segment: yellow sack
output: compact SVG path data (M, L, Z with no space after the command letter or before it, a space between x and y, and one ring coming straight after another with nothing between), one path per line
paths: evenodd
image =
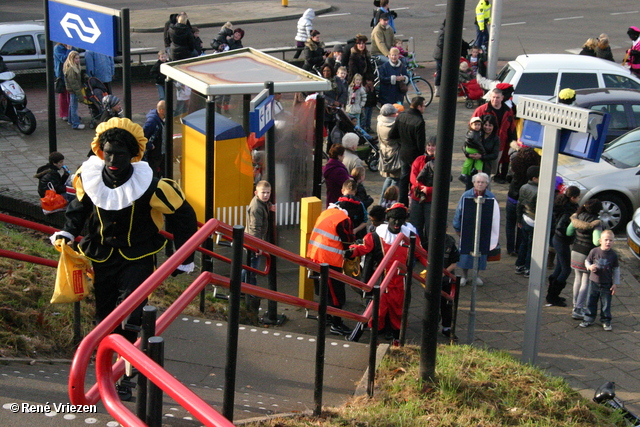
M58 264L55 287L51 303L70 303L80 301L91 292L92 283L89 279L93 280L93 272L91 264L89 260L66 244L65 239L61 239L56 242L55 248L61 252Z

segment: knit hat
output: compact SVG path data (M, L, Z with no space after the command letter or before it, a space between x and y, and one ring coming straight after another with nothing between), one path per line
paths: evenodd
M116 96L107 94L109 95L105 95L102 99L102 102L103 108L111 110L112 109L118 104L120 103L120 99Z
M398 110L393 104L388 104L388 103L383 105L380 109L380 114L383 116L391 116L399 111Z
M142 127L127 118L114 117L98 125L96 129L96 133L91 145L92 150L96 156L103 160L104 160L104 154L100 146L99 138L102 133L111 128L120 128L127 131L135 137L138 142L139 154L131 159L131 162L137 162L141 160L145 150L147 142L147 138L144 137L144 133Z
M395 103L393 105L396 109L398 113L403 112L404 112L405 109L403 105Z
M343 53L343 45L341 44L336 44L333 48L333 52L338 52Z
M364 41L365 43L368 41L368 37L365 35L358 33L355 37L355 43L357 43L360 41Z

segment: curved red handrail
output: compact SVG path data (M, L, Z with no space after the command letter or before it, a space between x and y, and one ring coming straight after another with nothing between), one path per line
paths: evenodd
M111 362L115 351L133 365L147 378L208 427L233 427L234 425L206 403L196 394L177 380L161 366L149 358L141 351L128 342L123 336L113 334L103 339L97 351L96 366L97 377L100 393L103 397L103 403L110 414L123 425L135 427L146 427L145 422L141 420L121 402L114 385L119 375L114 375Z
M142 303L152 291L156 289L196 248L214 232L219 223L217 219L211 219L201 228L179 249L140 285L124 302L119 305L82 340L74 356L69 375L69 394L71 402L78 405L95 404L99 399L98 388L94 386L86 396L84 392L86 372L92 354L102 340L113 331L115 327L125 319L133 309Z

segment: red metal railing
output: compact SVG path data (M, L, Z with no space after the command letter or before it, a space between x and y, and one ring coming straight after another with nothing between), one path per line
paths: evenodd
M230 262L230 259L200 247L201 243L215 232L231 239L233 232L233 227L213 219L205 224L171 257L166 261L82 341L74 357L69 376L69 391L71 403L81 405L96 403L102 395L111 414L126 425L145 425L120 403L113 384L124 372L123 358L111 366L112 355L115 350L138 368L200 420L211 426L221 426L232 425L189 390L188 399L179 399L175 396L188 396L183 392L186 388L123 338L115 335L108 337L116 326L120 323L160 285L192 252L197 250L225 262ZM380 285L382 293L398 274L407 273L406 265L392 258L399 246L410 241L401 233L394 241L367 284L330 269L330 276L366 291L371 291L386 269L386 274ZM203 272L191 284L156 321L156 334L161 335L190 303L197 297L208 283L228 288L231 279L209 272ZM317 272L321 269L318 264L249 235L245 235L245 247L254 251L263 251L269 260L272 255ZM317 303L244 283L240 286L242 292L264 298L317 311L319 307ZM98 383L94 384L86 394L84 389L86 373L91 356L101 342L105 343L98 350ZM326 313L366 324L373 315L373 306L369 305L362 315L330 307ZM0 214L0 220L49 233L57 232L55 228ZM33 256L33 262L46 261L51 265L58 263ZM270 262L264 271L252 270L259 274L268 274ZM424 280L417 272L413 277L423 284ZM419 247L415 251L426 257L425 250ZM13 253L6 254L0 250L0 256L12 257ZM454 289L450 295L443 293L448 299L453 299ZM214 424L222 419L227 424ZM169 233L163 233L167 238L173 238Z
M114 375L112 368L113 353L116 352L130 362L148 379L159 387L178 403L205 425L213 427L233 427L234 425L214 409L155 362L147 357L144 353L132 345L123 336L112 334L102 340L98 349L96 359L96 369L100 393L103 398L103 402L108 411L117 421L126 426L145 427L145 422L141 420L121 402L114 384L121 375Z

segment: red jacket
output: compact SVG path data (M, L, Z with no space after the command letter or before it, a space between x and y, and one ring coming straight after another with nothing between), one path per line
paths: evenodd
M504 151L509 145L511 140L515 139L515 124L513 111L503 103L502 106L505 110L501 121L498 121L498 135L500 142L500 151ZM496 114L496 110L492 107L490 102L487 102L476 109L471 117L481 117L488 114L493 115L498 119L498 115Z
M425 154L420 156L414 160L413 164L412 162L410 177L411 187L410 197L415 201L419 201L419 198L416 197L414 189L424 186L416 180L417 178L427 162L427 158L429 161L433 158ZM433 187L426 187L426 191L422 192L427 196L425 202L429 203L432 201L432 197Z

